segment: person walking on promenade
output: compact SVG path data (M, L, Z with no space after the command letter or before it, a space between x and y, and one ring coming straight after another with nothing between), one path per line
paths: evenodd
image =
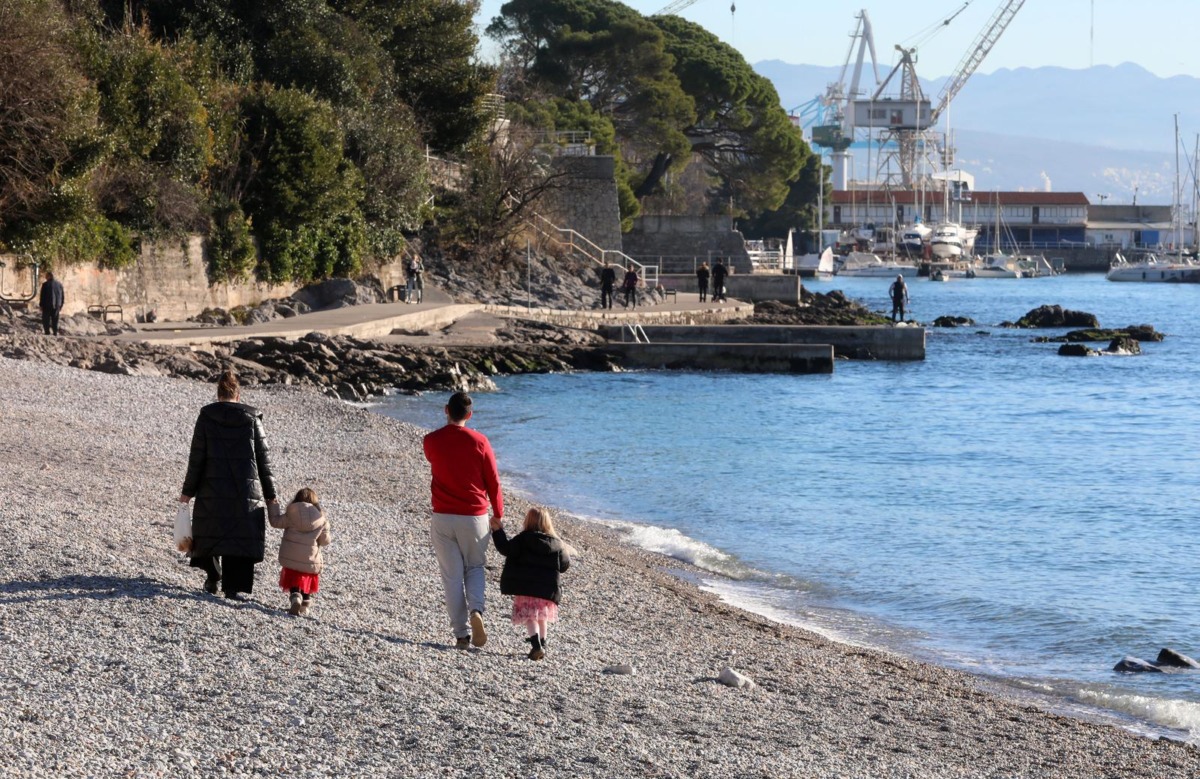
M623 279L623 289L625 297L624 305L627 309L631 306L636 308L637 299L636 298L637 289L641 283L641 279L634 265L630 263Z
M500 520L494 518L491 522L493 542L498 552L506 557L500 584L502 594L513 595L512 624L526 627L531 648L528 657L532 660L540 660L544 658L548 624L557 620L561 594L558 575L568 570L570 561L565 544L557 537L549 511L535 507L529 509L525 517L522 531L512 539L508 538Z
M423 446L432 474L431 486L432 502L431 537L445 592L445 602L458 649L484 646L487 637L482 618L485 604L485 560L489 533L488 506L490 502L495 522L503 519L503 499L495 456L487 437L465 426L472 415L472 400L466 392L452 394L444 409L447 425L425 436Z
M892 310L891 317L893 322L897 321L897 315L899 315L899 321L904 321L905 317L905 309L909 302L908 291L902 274L899 274L889 288L889 294L892 304Z
M319 503L317 495L310 487L299 490L285 512L271 511L269 520L272 527L283 529L278 559L282 567L279 584L282 590L289 593L289 613L296 616L306 615L319 588L319 577L324 564L321 548L330 544L332 537L329 524Z
M612 309L613 305L613 299L616 280L616 269L612 266L611 262L606 262L600 273L601 293L601 309Z
M699 295L699 301L705 303L708 291L710 272L707 262L702 262L696 271Z
M190 565L206 571L205 591L215 595L219 583L226 598L242 600L241 594L253 592L254 565L264 559L267 504L276 504L276 494L261 412L254 407L240 403L240 387L234 371L226 370L218 377L217 402L202 407L194 429L186 474L179 502L186 503L195 498L192 520L193 543Z
M728 267L724 264L723 259L718 258L712 268L712 302L726 301L725 285L725 281L729 271Z
M406 302L412 303L413 302L419 303L423 302L423 263L419 256L415 255L409 260L406 277L407 286L406 295Z
M64 288L60 281L56 280L52 272L46 271L44 275L44 281L40 288L39 298L44 334L59 336L59 322L60 312L64 304Z

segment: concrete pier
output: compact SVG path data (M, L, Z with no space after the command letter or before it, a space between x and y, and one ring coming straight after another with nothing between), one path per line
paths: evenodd
M624 355L623 364L633 367L660 369L732 371L746 373L787 373L806 374L833 373L834 349L831 345L728 343L660 343L613 342L609 348Z
M732 325L698 325L692 326L644 325L642 329L651 344L731 344L762 345L779 344L802 345L831 345L836 356L858 359L872 359L904 361L925 359L925 331L923 327L853 326ZM616 327L603 327L600 333L614 342L628 338L628 332Z

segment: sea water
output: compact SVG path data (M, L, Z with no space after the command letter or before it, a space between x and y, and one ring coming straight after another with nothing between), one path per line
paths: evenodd
M1152 660L1163 646L1200 658L1200 285L1113 283L1091 273L1040 279L911 280L912 315L927 322L942 314L972 317L977 326L928 330L926 360L919 362L838 361L832 375L806 376L655 372L521 376L499 380L500 393L478 396L472 425L492 438L507 486L577 515L619 525L633 543L691 562L708 572L701 585L744 607L845 640L877 646L976 673L1039 696L1062 709L1105 712L1142 731L1200 740L1200 671L1129 675L1111 669L1127 653ZM1092 312L1106 328L1147 322L1168 335L1164 342L1143 344L1141 356L1063 357L1032 337L1064 333L999 328L1043 303ZM388 399L378 410L431 428L441 424L442 394ZM838 289L880 311L887 307L888 278L808 282L814 292Z

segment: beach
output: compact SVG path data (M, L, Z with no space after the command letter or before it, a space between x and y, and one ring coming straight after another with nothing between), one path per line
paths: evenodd
M171 528L196 412L216 396L212 385L180 379L117 376L0 358L0 448L4 462L0 500L0 777L153 776L918 777L1176 777L1200 775L1200 752L1188 745L1045 712L1026 700L1008 699L969 675L869 649L846 645L727 606L689 582L687 565L625 544L606 526L559 517L560 532L580 553L563 579L564 601L543 662L527 661L522 631L508 624L509 599L498 594L501 556L489 550L487 646L466 652L453 649L428 532L428 469L420 449L424 430L298 387L246 388L242 400L262 409L281 499L308 485L318 491L335 531L312 617L289 617L277 580L278 531L268 530L267 553L249 602L237 603L202 593L203 575L172 550ZM728 666L754 680L753 688L724 687L716 678ZM505 521L512 530L525 505L513 496ZM622 663L634 667L631 675L605 672Z

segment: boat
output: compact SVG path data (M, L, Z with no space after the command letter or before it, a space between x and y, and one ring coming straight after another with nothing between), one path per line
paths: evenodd
M915 276L919 273L917 266L912 263L904 263L893 260L883 260L874 254L863 252L850 252L841 262L835 273L840 276L857 277L876 277Z
M1160 257L1152 253L1147 253L1133 261L1126 260L1118 251L1106 275L1106 280L1120 282L1191 282L1200 281L1200 267L1180 255L1174 258Z
M809 253L795 257L795 265L798 276L807 278L832 275L835 270L834 256L831 247L826 247L819 253Z
M945 222L937 225L932 234L929 241L932 255L937 258L955 260L965 257L970 257L974 251L974 243L977 231L963 226L954 222Z
M916 216L911 225L904 227L901 231L900 239L897 243L897 251L902 254L914 257L923 257L925 246L930 240L933 230L923 223L920 216Z
M975 269L976 278L1021 278L1025 276L1018 257L1014 255L1006 255L1002 251L992 254L986 255L979 267Z

